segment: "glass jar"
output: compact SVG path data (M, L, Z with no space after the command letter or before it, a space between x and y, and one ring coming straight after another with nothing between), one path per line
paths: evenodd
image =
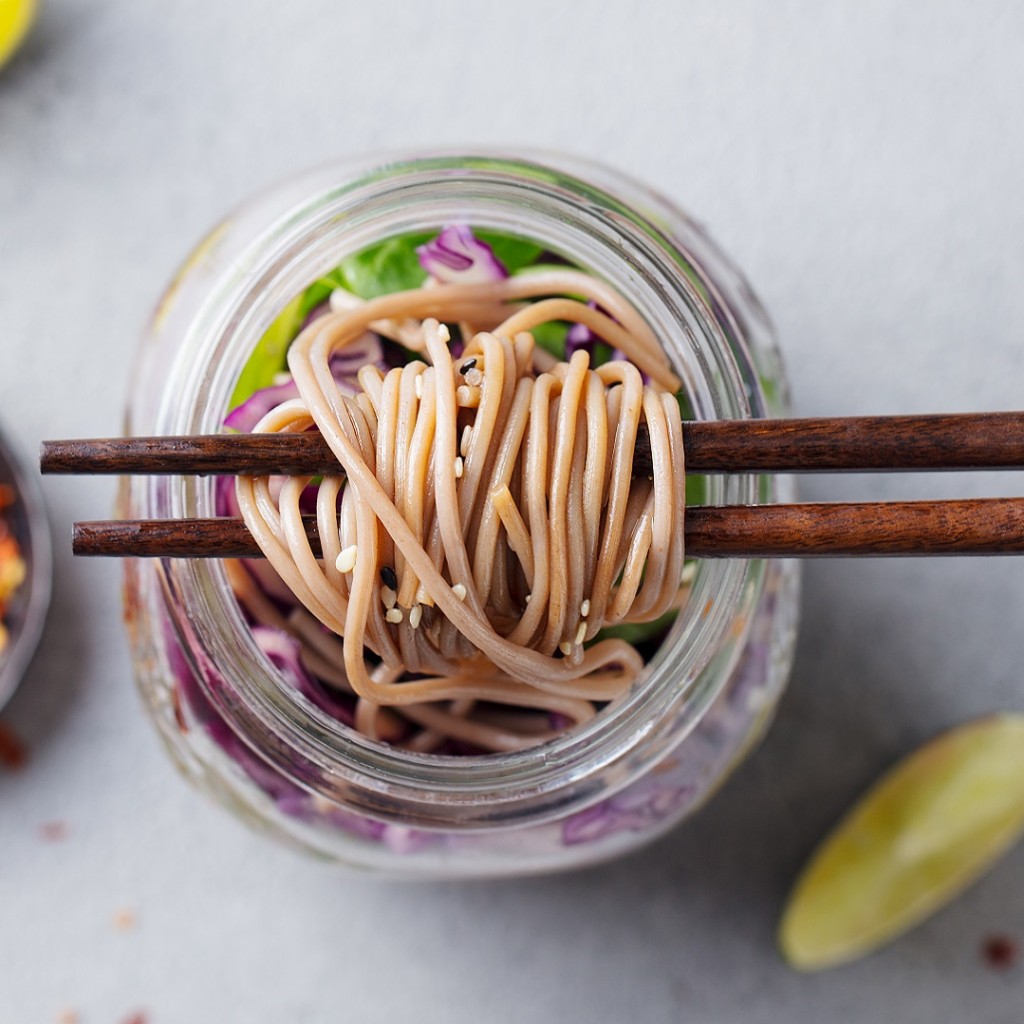
M141 694L174 760L192 781L252 825L327 859L405 877L457 877L518 874L574 867L616 856L649 841L696 811L762 735L789 674L797 620L797 571L792 561L699 561L690 600L632 690L590 721L543 745L514 753L456 757L412 753L369 740L328 716L281 681L247 629L219 561L129 561L126 566L126 615ZM742 277L696 224L671 203L615 172L579 161L489 153L378 160L334 165L293 180L230 215L192 254L156 308L136 369L126 427L133 435L219 432L237 376L254 345L286 302L348 255L389 236L461 222L530 237L610 282L629 298L663 341L699 419L759 417L782 413L787 391L768 319ZM119 512L132 519L215 515L212 481L168 476L124 483ZM707 502L715 504L784 501L789 485L780 478L739 475L707 478Z

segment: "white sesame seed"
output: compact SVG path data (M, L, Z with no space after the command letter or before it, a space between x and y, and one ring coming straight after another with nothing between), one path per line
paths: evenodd
M527 594L525 597L525 604L529 604L531 600L532 594Z
M422 375L417 375L415 379L414 386L415 394L418 399L421 399L423 394L423 384Z
M481 370L475 367L465 374L464 377L466 384L472 387L480 386L483 381L483 374Z
M462 457L456 457L454 461L454 474L456 478L461 478L463 474L464 464Z
M395 606L397 599L397 593L391 588L384 585L381 589L381 599L386 608L390 610Z
M589 612L591 608L591 603L590 599L586 599L582 602L581 609L581 616L585 618L589 615Z
M575 636L574 641L576 645L582 644L585 638L587 630L587 625L585 622L581 622L578 627Z
M459 601L464 601L467 595L467 590L464 584L458 583L452 586L452 591Z
M386 612L385 617L386 621L390 623L400 623L403 619L403 612L398 608L391 608Z
M460 444L460 453L463 458L467 457L471 436L471 428L467 423L462 433Z
M439 323L437 333L440 339L446 342L450 341L451 336L449 329L445 323Z
M344 573L351 572L355 567L358 551L357 545L351 545L341 551L336 560L336 567L339 572Z
M421 604L416 604L410 609L409 616L409 623L412 629L417 629L419 626L422 618L423 610Z
M563 655L568 656L572 654L573 649L573 645L568 641L564 641L559 644L559 649Z

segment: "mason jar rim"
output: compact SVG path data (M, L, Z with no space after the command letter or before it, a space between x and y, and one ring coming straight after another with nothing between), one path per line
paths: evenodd
M686 267L681 251L653 220L619 197L623 192L648 205L658 197L606 168L586 164L485 152L370 161L343 182L319 190L264 231L217 281L188 331L169 377L158 415L159 430L169 433L217 433L239 372L256 342L286 302L348 255L387 237L457 222L529 236L623 290L654 329L687 386L698 418L743 418L764 413L758 392L741 370L733 347ZM165 564L166 604L186 650L203 652L198 674L218 681L207 694L243 740L305 789L382 820L423 827L483 829L549 820L621 788L648 769L696 725L729 674L717 661L725 639L743 625L760 592L764 563L753 561L701 561L691 594L667 637L630 691L586 723L542 745L515 752L456 757L410 752L368 739L321 711L284 683L251 637L220 563L184 559ZM174 518L214 515L213 481L181 477L149 490L146 501L163 505ZM753 475L709 478L713 503L754 503L764 499Z

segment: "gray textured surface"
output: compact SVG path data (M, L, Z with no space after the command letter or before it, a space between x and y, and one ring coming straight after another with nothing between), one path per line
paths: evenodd
M42 436L102 435L118 430L125 369L142 321L178 259L227 206L291 171L330 156L375 148L466 142L549 146L604 159L651 181L695 211L746 270L776 319L790 363L798 412L807 414L1020 408L1024 329L1024 12L1012 2L634 3L585 4L432 2L51 0L31 43L0 79L0 416L28 452ZM940 728L991 709L1024 706L1020 561L821 563L806 573L805 622L793 684L768 741L697 821L632 860L574 876L500 884L400 887L347 877L259 841L186 789L169 767L136 703L120 627L116 565L72 562L65 543L71 518L103 516L113 499L109 482L52 481L46 485L58 540L57 597L41 654L5 717L30 741L33 761L22 774L0 776L0 1023L36 1024L74 1006L88 1024L147 1010L151 1023L544 1020L691 1022L1020 1022L1024 1013L1024 972L996 976L981 963L978 944L994 929L1024 937L1024 850L1018 849L972 892L911 936L859 965L807 979L789 972L774 955L773 932L785 891L814 840L866 783L897 756ZM1013 493L1018 478L860 479L811 481L812 497ZM59 818L71 826L65 843L42 843L38 825ZM111 919L125 907L138 914L135 930L120 932Z

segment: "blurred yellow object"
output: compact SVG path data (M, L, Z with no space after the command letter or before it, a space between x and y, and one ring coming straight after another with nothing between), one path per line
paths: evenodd
M0 66L6 63L22 42L35 18L37 7L37 0L0 0Z
M972 722L940 736L895 766L857 803L815 853L793 891L781 924L779 939L784 956L793 967L809 971L833 966L862 956L924 920L974 881L1024 833L1024 715L1003 714Z

